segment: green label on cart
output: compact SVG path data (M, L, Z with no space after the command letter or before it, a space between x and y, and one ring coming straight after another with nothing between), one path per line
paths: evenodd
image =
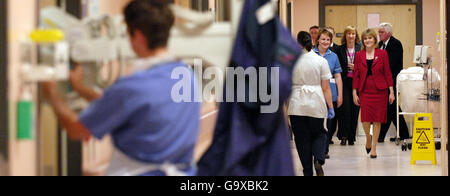
M30 140L34 138L33 129L33 102L23 101L18 103L17 112L17 139L22 140Z

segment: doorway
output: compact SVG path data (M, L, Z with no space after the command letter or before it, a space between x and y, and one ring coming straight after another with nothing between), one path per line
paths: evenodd
M402 42L404 50L404 69L415 66L413 60L414 48L417 42L416 21L416 5L409 4L411 5L333 5L325 6L325 26L331 26L335 28L337 35L336 43L339 44L346 26L356 26L360 35L365 30L369 28L376 28L381 22L390 22L394 27L394 36Z

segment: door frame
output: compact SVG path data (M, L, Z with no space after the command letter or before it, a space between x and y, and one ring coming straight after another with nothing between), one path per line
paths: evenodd
M6 27L4 28L0 28L0 161L4 161L5 163L0 162L0 176L9 174L8 164L9 160L9 144L8 123L9 119L8 118L8 81L8 52L7 29L8 22L7 13L8 15L7 6L7 0L2 0L0 3L0 27Z
M423 45L423 13L422 15L423 5L422 0L319 0L319 26L324 27L326 23L325 22L326 6L335 5L387 5L385 4L394 5L402 5L406 4L410 5L412 4L416 5L416 45Z
M293 4L290 0L288 3L287 1L286 8L286 21L289 32L293 33L292 16L292 6Z
M445 11L445 17L446 23L445 21L446 26L446 28L445 26L447 32L450 32L450 28L449 30L450 24L450 16L449 12L450 8L450 3L446 2ZM446 48L447 46L446 52L446 56L447 66L449 66L450 64L450 41L448 38L448 34L449 33L445 34L446 42ZM449 126L447 124L447 143L445 144L442 145L444 146L440 149L443 150L447 150L448 155L447 158L447 166L448 168L448 159L450 156L449 148L448 146L449 138L449 134L448 130ZM450 115L448 115L450 110L450 104L447 104L447 123L450 122ZM450 86L450 79L449 81L450 76L450 72L448 70L447 72L447 87ZM450 176L450 171L447 167L447 171L449 176ZM449 97L448 90L447 91L447 97Z

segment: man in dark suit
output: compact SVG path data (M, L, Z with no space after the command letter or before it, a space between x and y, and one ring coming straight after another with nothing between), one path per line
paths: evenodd
M333 27L326 27L325 29L332 33L333 37L331 41L331 45L329 49L333 52L337 54L339 46L340 45L338 45L333 41L336 40L336 35L335 31Z
M380 49L386 50L389 56L389 61L394 83L394 90L397 91L397 77L403 68L403 47L401 42L393 36L393 29L391 24L387 23L383 23L379 25L379 31L380 41L379 45ZM382 125L379 140L379 142L384 142L387 133L392 123L397 127L396 101L399 100L396 96L396 100L392 105L388 105L387 123ZM404 117L400 114L399 124L400 122L400 139L402 140L409 139L409 133L407 125ZM402 112L401 107L399 112Z

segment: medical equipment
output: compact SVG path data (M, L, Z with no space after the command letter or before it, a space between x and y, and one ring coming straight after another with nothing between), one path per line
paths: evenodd
M69 45L71 59L76 62L84 65L93 72L93 78L89 79L98 86L103 88L111 84L114 79L111 70L108 71L106 80L102 80L100 73L101 68L106 65L110 70L113 61L118 61L120 65L120 70L119 75L122 77L124 68L131 60L136 58L128 40L126 29L122 16L106 16L92 17L80 20L61 9L56 7L48 7L41 11L40 19L42 27L51 28L59 28L66 34L65 39ZM227 22L215 22L215 15L209 12L201 13L174 4L171 7L176 17L183 20L183 23L176 24L171 33L171 37L169 41L169 51L175 56L184 60L189 64L193 64L194 59L199 59L203 60L203 65L219 67L223 70L228 66L235 34L239 23L240 11L242 8L243 0L230 0L231 8L231 21Z
M428 79L429 75L430 75L430 84L426 86L427 88L426 92L427 98L428 100L433 101L440 101L440 90L436 88L433 88L433 84L434 82L433 77L435 74L430 74L428 70L432 69L432 63L431 52L430 54L431 48L428 46L421 46L421 45L415 47L414 58L413 62L420 65L425 69L423 77L423 80L428 81L429 81ZM431 85L431 89L429 89L430 86Z
M415 46L415 56L413 62L419 65L405 70L404 70L397 76L397 98L401 99L403 112L399 112L400 104L397 100L397 125L399 124L400 115L406 115L413 116L419 113L433 113L433 104L440 101L440 92L439 88L434 88L434 84L440 83L440 77L436 70L432 68L432 62L430 52L430 47L426 46ZM397 145L400 145L400 127L397 126L397 137L395 141ZM404 141L402 145L402 150L405 151L412 145ZM412 121L410 127L412 130ZM439 133L436 134L439 138Z
M21 76L24 83L32 83L53 80L67 80L69 71L69 66L68 47L67 43L62 40L64 37L64 33L58 30L53 29L51 30L36 30L30 33L30 36L28 40L21 43ZM38 50L48 55L37 57Z
M234 0L230 1L232 9L231 21L227 22L215 22L215 16L211 13L200 13L173 4L172 9L176 17L185 21L187 23L177 25L172 29L171 38L169 42L169 49L172 54L192 64L194 59L202 59L205 66L213 66L218 67L223 70L229 65L234 38L239 24L240 14L243 4L243 0Z
M58 7L49 7L41 10L40 20L43 28L44 27L58 28L65 32L67 40L71 46L70 58L79 63L94 62L123 58L135 58L135 54L132 50L128 40L126 29L122 16L113 16L107 15L96 17L89 17L82 20L79 20Z
M414 58L413 62L417 64L427 64L430 57L430 55L429 50L430 52L430 47L428 46L416 46L415 49L414 54Z
M128 40L126 28L122 16L113 16L107 15L95 17L90 17L80 20L61 9L56 7L48 7L40 11L40 20L41 28L57 28L62 30L65 34L65 39L69 45L69 55L71 60L84 66L88 76L87 83L96 87L104 88L112 84L118 77L123 75L125 67L130 60L135 59L136 56L132 50ZM119 64L118 74L113 74L116 64ZM107 73L102 75L105 68ZM113 76L118 75L117 78Z

